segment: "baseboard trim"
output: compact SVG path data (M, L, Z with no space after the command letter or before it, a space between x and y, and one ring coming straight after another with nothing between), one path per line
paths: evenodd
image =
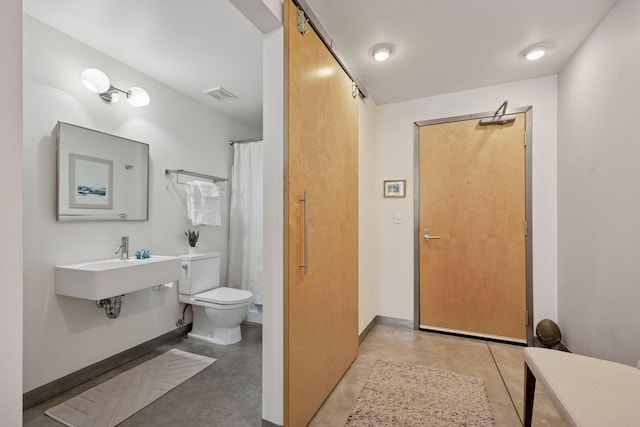
M282 427L282 425L273 423L267 420L263 419L262 420L262 427Z
M23 411L68 390L93 378L143 355L153 350L159 346L173 339L184 335L190 331L193 325L189 323L153 339L86 367L23 394Z
M412 329L414 325L412 320L403 319L378 315L375 319L376 319L376 323L380 324L396 326L405 327Z
M359 345L362 345L363 342L369 334L376 324L376 319L375 316L359 335Z
M376 324L392 325L393 326L405 327L413 329L413 322L410 320L396 318L376 315L371 321L364 329L359 335L359 344L360 346L369 334Z

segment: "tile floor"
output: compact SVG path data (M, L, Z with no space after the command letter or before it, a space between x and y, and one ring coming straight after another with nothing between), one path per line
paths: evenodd
M215 363L120 424L123 427L172 427L176 426L197 427L257 427L261 425L261 381L262 331L259 325L243 324L243 341L233 346L218 346L181 338L168 343L148 354L23 412L25 427L60 427L59 423L44 415L45 410L157 355L172 347L217 358ZM360 348L360 354L310 424L311 427L343 426L377 358L402 361L478 376L484 379L496 426L516 427L521 425L523 394L523 362L522 347L419 331L397 326L376 325ZM538 389L534 411L534 426L565 426L544 392Z
M369 376L373 365L378 358L413 363L479 377L484 379L491 410L497 427L521 426L524 380L523 347L512 345L414 330L402 327L377 324L361 345L359 356L347 372L311 422L309 427L321 427L344 426L349 414L357 399L358 394ZM533 420L533 426L565 426L559 415L542 390L538 389L536 393Z

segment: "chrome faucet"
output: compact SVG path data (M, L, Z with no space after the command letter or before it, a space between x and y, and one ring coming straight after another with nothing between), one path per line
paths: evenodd
M120 260L124 260L128 259L129 249L129 236L122 236L120 245L117 247L115 252L116 254L120 253Z

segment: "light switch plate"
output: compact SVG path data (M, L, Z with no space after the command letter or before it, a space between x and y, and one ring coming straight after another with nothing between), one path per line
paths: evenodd
M401 224L402 221L402 217L401 212L395 212L394 215L394 224Z

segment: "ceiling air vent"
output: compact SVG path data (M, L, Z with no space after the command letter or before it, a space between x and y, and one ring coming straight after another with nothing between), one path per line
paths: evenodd
M225 89L221 87L217 87L206 91L204 93L214 98L220 102L226 102L234 100L239 98L237 96Z

